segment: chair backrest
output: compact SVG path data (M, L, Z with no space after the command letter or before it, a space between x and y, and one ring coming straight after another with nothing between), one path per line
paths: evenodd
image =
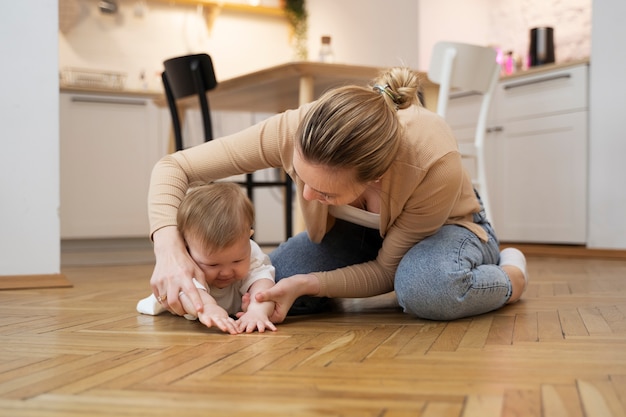
M208 54L194 54L169 59L163 62L165 70L162 75L165 92L167 97L171 115L177 150L183 149L182 133L176 100L194 95L198 95L203 121L206 141L213 140L212 127L209 106L206 92L217 87L217 82L211 58Z
M428 78L435 83L440 84L439 89L437 113L445 118L449 96L452 89L459 89L465 91L469 91L485 95L489 101L499 76L499 67L496 61L496 51L492 48L456 42L439 42L434 46L428 73Z
M463 157L468 157L474 159L477 172L474 179L474 185L479 190L487 215L492 216L486 181L484 147L487 120L491 100L496 87L499 76L499 66L496 60L496 52L493 48L454 42L439 42L434 46L427 77L433 82L439 84L437 112L441 117L445 118L451 91L453 89L458 89L465 93L477 94L482 96L476 126L473 144L459 144L459 149Z

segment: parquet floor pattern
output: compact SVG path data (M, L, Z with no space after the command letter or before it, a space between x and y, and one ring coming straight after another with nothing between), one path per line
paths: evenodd
M151 265L73 267L62 270L73 283L74 288L0 291L0 416L231 416L486 417L507 416L583 417L626 416L626 261L614 260L538 258L529 258L531 283L522 301L487 315L450 322L435 322L408 317L385 299L345 301L342 312L289 319L274 333L229 336L169 314L155 317L136 314L135 301L147 294Z

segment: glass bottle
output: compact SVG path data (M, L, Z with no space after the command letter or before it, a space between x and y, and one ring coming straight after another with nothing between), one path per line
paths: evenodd
M334 54L332 50L331 43L331 36L321 36L321 45L319 53L319 62L332 63L334 62Z

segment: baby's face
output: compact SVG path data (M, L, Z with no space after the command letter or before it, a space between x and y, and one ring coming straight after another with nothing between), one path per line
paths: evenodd
M187 240L188 251L191 257L204 272L206 281L208 285L218 288L224 288L229 286L236 282L245 278L249 272L251 251L249 239L249 235L244 235L232 245L223 249L213 250L208 250L202 246L192 238Z

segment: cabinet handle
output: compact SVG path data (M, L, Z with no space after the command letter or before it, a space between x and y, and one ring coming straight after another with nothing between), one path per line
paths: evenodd
M486 132L489 133L498 132L502 132L504 130L502 126L497 126L495 127L491 127L486 129Z
M71 97L71 102L90 103L118 104L128 105L146 106L146 101L138 99L119 99L113 98L91 97L82 97L75 96Z
M450 94L449 97L450 100L462 98L477 95L481 95L480 93L473 91L464 91L466 92L462 92L454 93Z
M524 86L545 82L561 79L571 78L571 73L561 74L530 80L513 83L508 84L504 85L504 89L506 90Z

